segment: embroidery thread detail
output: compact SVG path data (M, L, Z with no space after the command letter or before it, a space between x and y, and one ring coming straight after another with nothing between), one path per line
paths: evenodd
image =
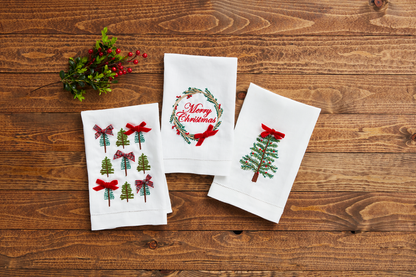
M105 175L106 174L108 178L110 174L114 174L114 168L112 166L111 160L109 158L105 157L102 161L102 166L100 171L101 175Z
M138 157L138 162L137 171L143 171L144 175L146 172L145 173L146 169L148 172L151 168L151 166L149 164L148 157L142 153L140 157Z
M196 141L200 139L194 136L198 134L191 134L187 131L185 127L180 121L177 116L177 108L182 99L188 99L194 95L199 93L204 95L206 97L207 101L213 104L215 108L217 116L217 122L213 127L211 131L214 131L215 133L210 136L215 135L215 134L219 127L220 127L221 123L220 119L223 113L223 110L217 100L207 88L203 91L199 89L190 87L182 93L183 95L178 96L175 102L172 107L173 107L173 111L170 117L170 121L173 125L172 129L176 128L176 133L182 137L188 144L191 144L191 140ZM206 115L210 114L204 109L200 112L206 112ZM198 145L195 146L201 146L202 142ZM210 124L212 122L206 121Z
M135 138L135 143L139 143L139 148L141 151L141 143L143 143L145 142L143 134L143 132L148 132L152 130L151 128L143 127L146 126L146 122L143 121L142 123L136 126L135 126L131 124L130 123L126 124L126 128L128 128L130 129L123 134L128 135L130 135L135 132L136 133Z
M260 173L265 179L267 177L271 179L275 175L271 174L276 172L278 168L272 164L278 158L277 143L286 135L282 133L270 128L263 124L262 125L264 131L256 139L257 142L253 143L253 147L249 148L252 150L250 154L243 156L240 160L241 168L244 170L250 170L254 172L251 182L257 182L258 177Z
M128 203L129 199L134 199L134 194L132 192L131 185L127 182L125 182L122 186L121 190L122 192L121 196L120 194L120 199L123 200L127 200Z
M105 154L106 152L106 146L109 146L110 144L109 140L107 135L113 135L112 129L113 131L114 127L110 124L110 125L105 128L106 129L101 129L98 125L94 125L93 129L96 131L95 135L95 139L96 139L101 136L100 141L100 146L104 146Z
M118 148L121 145L123 148L124 150L124 146L130 145L130 141L128 140L128 136L124 133L125 131L122 127L121 129L117 134L117 139L116 144Z
M113 158L114 160L120 158L122 158L121 163L121 170L125 170L125 176L127 176L127 169L131 169L131 166L129 160L133 161L133 162L135 161L135 157L133 152L131 152L127 154L119 150L118 149Z
M154 185L152 181L149 180L153 177L152 176L148 174L144 180L136 180L135 182L137 194L138 193L140 192L140 196L144 196L144 200L146 204L146 195L150 195L150 192L149 187L155 188L154 187Z
M117 180L114 180L110 182L106 182L100 179L97 179L96 182L99 185L93 188L95 191L99 191L103 189L105 189L104 194L104 200L108 200L108 205L110 208L110 199L114 199L113 190L115 190L119 188L118 186L117 188L118 182Z

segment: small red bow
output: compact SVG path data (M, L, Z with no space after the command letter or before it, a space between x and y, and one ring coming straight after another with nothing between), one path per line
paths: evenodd
M261 137L264 138L269 135L271 135L275 137L277 139L281 139L285 137L285 134L282 133L270 128L263 124L262 123L262 127L265 131L264 130L261 134Z
M96 139L102 135L100 134L106 134L113 135L112 131L114 128L111 124L104 129L105 130L101 129L98 125L96 125L92 128L96 131L95 135L95 139Z
M114 156L113 158L114 160L122 157L129 159L134 162L135 161L135 157L133 152L131 152L127 154L122 152L123 151L118 150L117 151Z
M204 142L205 138L212 136L214 136L218 131L219 130L212 131L214 127L213 125L209 125L206 131L202 133L195 134L194 137L195 139L199 139L196 145L196 146L200 146Z
M147 124L143 121L140 125L135 126L129 123L125 126L130 129L123 134L127 135L130 135L135 132L148 132L152 129L151 128L143 127Z
M148 174L145 179L146 180L136 180L135 183L137 192L141 191L139 190L144 186L142 185L147 185L153 188L154 188L153 183L153 182L149 180L153 177Z
M100 179L97 179L96 182L99 185L93 188L95 191L99 191L103 189L110 189L115 190L119 188L118 186L117 188L118 182L117 180L114 180L110 182L106 182Z

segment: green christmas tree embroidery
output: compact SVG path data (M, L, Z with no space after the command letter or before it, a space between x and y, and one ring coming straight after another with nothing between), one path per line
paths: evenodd
M245 155L240 161L241 167L244 170L250 170L254 172L254 174L252 178L252 182L256 182L260 173L265 178L267 177L271 179L274 175L271 173L276 173L277 167L272 164L278 158L277 143L281 141L275 138L272 134L270 134L263 138L260 134L257 138L256 141L251 148L251 152L249 155Z
M104 192L104 200L108 200L109 208L110 206L110 199L113 200L114 198L113 190L112 189L108 189L106 188Z
M131 185L127 182L125 182L121 190L122 194L120 196L121 200L127 200L128 203L129 199L134 199L134 194L132 192Z
M146 155L142 154L138 159L138 164L137 171L143 171L143 173L146 173L146 169L148 172L151 168L151 166L149 164L148 157Z
M114 174L114 168L112 166L111 160L108 158L106 156L102 162L102 166L100 171L101 175L105 175L106 174L108 178L109 176L109 174Z
M139 143L139 147L141 150L141 143L144 143L145 141L144 137L143 132L135 132L135 143Z
M122 128L121 129L117 134L117 139L116 144L118 148L120 145L123 146L123 150L125 145L130 145L130 141L128 140L128 136L123 133L127 132Z
M152 176L148 174L144 180L136 180L135 184L137 193L141 192L140 193L140 196L144 196L144 201L146 204L146 196L149 195L150 195L150 191L149 187L155 188L154 187L154 185L152 181L151 180Z
M128 153L123 153L123 152L119 150L118 149L113 158L114 160L117 159L121 158L121 170L125 170L125 176L127 176L127 169L131 169L131 166L129 160L133 161L134 163L135 159L135 156L133 152Z

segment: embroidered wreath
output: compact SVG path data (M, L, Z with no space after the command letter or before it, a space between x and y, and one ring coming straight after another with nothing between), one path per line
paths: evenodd
M173 107L173 111L170 118L170 123L173 123L172 129L175 128L177 129L177 134L182 136L187 143L190 144L191 140L198 141L196 137L195 139L195 134L191 134L186 130L184 125L177 119L176 113L177 107L183 98L189 99L193 95L198 93L203 94L206 98L208 102L214 104L217 115L217 122L212 130L213 131L217 130L221 124L220 117L222 116L223 110L215 97L211 93L206 87L205 92L199 89L189 87L188 90L184 91L181 96L177 96L176 100L172 107Z

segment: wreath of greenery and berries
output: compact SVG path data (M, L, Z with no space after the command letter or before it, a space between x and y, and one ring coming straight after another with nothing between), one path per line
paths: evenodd
M125 56L120 55L121 51L120 49L114 46L117 40L117 37L108 38L107 33L107 26L101 32L102 36L101 40L97 40L94 48L88 50L88 56L72 58L69 58L69 72L60 71L59 75L62 80L34 89L36 90L52 84L62 82L64 89L72 93L75 99L82 101L86 97L82 96L86 93L84 87L89 86L98 91L100 96L103 93L111 92L110 85L119 81L114 79L132 72L132 67L125 68L122 64L131 63L137 66L138 62L136 57L140 55L140 50L136 51L135 56L131 51ZM142 57L147 59L147 54L143 52Z
M206 87L205 92L199 89L190 87L179 96L176 96L176 100L172 107L173 107L173 111L170 118L170 123L173 123L172 129L176 128L177 134L182 136L189 145L193 139L195 141L199 140L194 137L195 134L191 134L186 130L184 125L179 121L176 115L176 111L179 104L183 98L189 99L193 95L198 93L203 94L206 98L208 102L214 104L217 116L217 122L214 126L213 131L217 130L221 124L220 117L222 116L223 110L217 100Z

